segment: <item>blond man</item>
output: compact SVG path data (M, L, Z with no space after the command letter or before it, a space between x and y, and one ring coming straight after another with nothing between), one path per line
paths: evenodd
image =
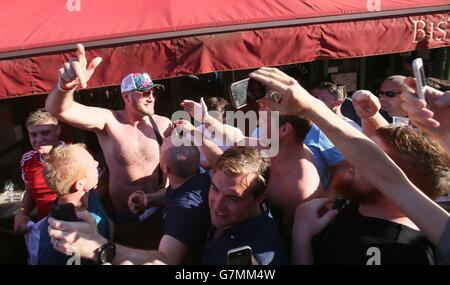
M100 234L109 239L110 235L109 223L107 215L93 189L97 186L98 180L98 163L86 149L84 145L80 144L73 144L69 145L62 145L55 148L48 154L47 153L43 169L44 177L48 185L58 197L56 204L72 203L77 211L82 211L87 210L94 219ZM85 264L93 263L86 260L73 260L68 256L54 250L53 245L47 230L49 222L45 221L40 234L38 257L38 264L57 265L63 265L71 262Z
M30 114L26 121L26 125L29 137L30 143L33 149L23 154L21 161L21 166L22 178L26 186L26 190L21 207L17 212L15 218L14 229L15 233L24 234L31 229L26 225L30 219L30 214L35 207L37 208L37 216L39 220L47 216L52 204L56 200L56 195L47 185L43 176L43 171L44 155L50 152L52 148L63 143L59 139L61 130L57 119L51 115L44 109L38 109Z

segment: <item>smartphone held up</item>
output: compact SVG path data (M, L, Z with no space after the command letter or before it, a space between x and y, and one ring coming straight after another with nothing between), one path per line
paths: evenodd
M266 96L266 86L256 80L250 78L246 79L232 83L230 87L231 99L231 103L237 110Z
M419 98L425 100L425 95L426 80L423 61L421 58L416 58L412 63L413 70L416 81L416 91Z

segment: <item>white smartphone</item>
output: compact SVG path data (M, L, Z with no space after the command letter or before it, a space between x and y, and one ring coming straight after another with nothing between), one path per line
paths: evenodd
M229 265L252 265L252 250L250 246L243 246L241 247L240 247L228 250L227 254L228 264Z
M425 100L425 95L426 77L425 77L423 61L421 58L416 58L412 63L413 70L416 81L416 91L419 98Z
M259 82L251 78L246 79L232 83L230 87L231 98L231 102L233 106L237 109L239 109L262 98L266 96L266 87Z

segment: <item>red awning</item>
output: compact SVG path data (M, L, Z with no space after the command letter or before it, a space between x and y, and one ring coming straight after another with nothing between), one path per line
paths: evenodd
M407 51L423 48L434 48L450 45L450 1L436 0L419 1L401 0L247 0L220 1L216 0L185 0L181 1L159 0L130 0L126 1L102 0L50 0L42 1L20 0L0 0L0 98L38 94L48 92L56 80L56 71L71 54L77 42L83 42L87 48L88 57L101 56L104 60L89 82L89 87L118 84L125 74L135 71L147 71L155 78L165 78L187 74L240 69L271 65L279 65L323 59L358 57Z

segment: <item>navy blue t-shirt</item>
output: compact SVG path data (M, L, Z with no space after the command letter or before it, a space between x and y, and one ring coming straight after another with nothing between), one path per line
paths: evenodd
M48 232L48 220L46 219L40 234L38 257L38 265L66 265L67 261L70 257L54 249ZM104 209L94 190L90 190L88 198L88 210L95 219L97 223L97 228L100 234L105 238L110 239L110 234L108 218ZM81 259L81 264L85 265L90 264L94 264L94 262L86 259Z
M162 223L163 235L169 235L183 243L189 250L187 257L185 259L184 263L199 263L201 252L210 222L208 202L208 195L211 182L208 173L200 173L190 179L177 189L168 188L165 197L165 204L163 210Z
M227 254L228 250L243 246L250 246L252 250L252 254L260 265L278 265L289 264L289 256L278 228L273 219L268 216L268 213L263 213L254 218L231 227L223 231L221 235L212 240L214 229L212 229L208 235L211 239L206 242L203 252L202 263L208 265L227 265Z

